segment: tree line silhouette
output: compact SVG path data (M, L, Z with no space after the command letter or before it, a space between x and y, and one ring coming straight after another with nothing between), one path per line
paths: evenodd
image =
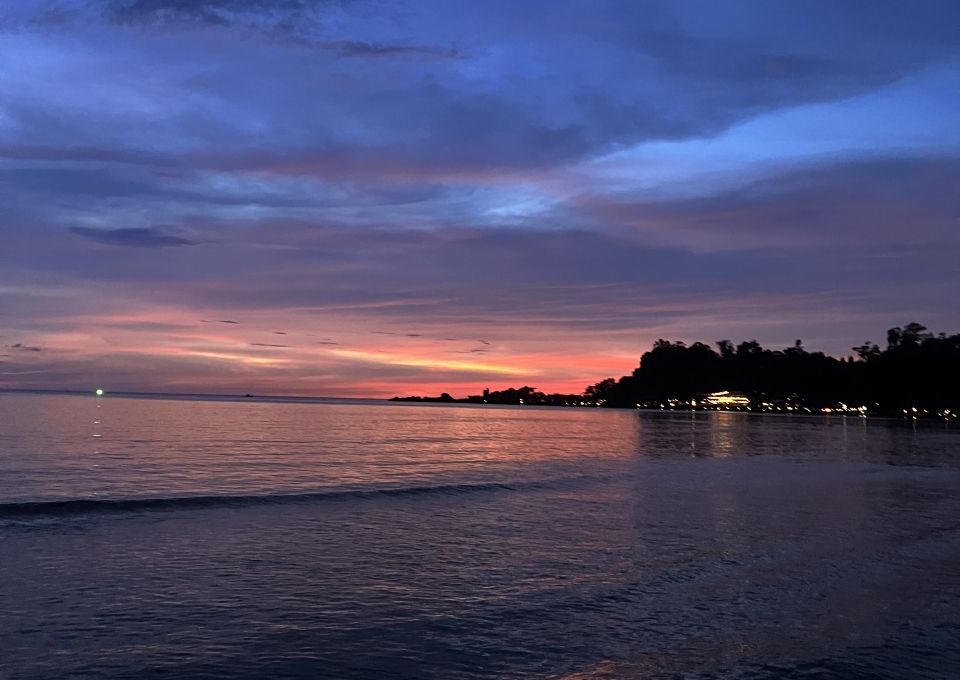
M456 399L445 393L440 397L395 397L404 400L536 405L670 408L711 407L707 396L724 391L744 397L750 404L737 407L750 410L786 410L811 411L857 409L880 415L955 415L960 409L960 335L934 334L918 322L888 330L885 350L870 340L852 349L856 355L839 359L820 352L807 352L800 340L784 350L765 349L754 339L734 345L730 340L719 340L714 347L702 342L686 343L660 339L641 357L639 366L629 375L601 380L578 395L546 394L527 386Z

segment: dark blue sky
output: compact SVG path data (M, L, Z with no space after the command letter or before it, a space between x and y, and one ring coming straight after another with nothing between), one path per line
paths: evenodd
M577 391L596 379L629 372L656 337L691 340L756 339L776 347L802 337L808 347L840 355L867 339L882 340L884 329L916 320L942 331L960 331L960 2L538 2L234 0L6 0L0 17L0 386L136 389L375 395L447 389L458 393L519 383Z

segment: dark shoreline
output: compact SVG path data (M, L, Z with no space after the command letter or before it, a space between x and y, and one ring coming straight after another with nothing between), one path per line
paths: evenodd
M512 404L482 403L460 399L450 401L425 398L420 399L399 398L312 397L257 395L253 396L183 393L113 392L98 397L94 392L74 390L48 390L0 389L0 395L29 396L61 396L84 397L99 399L132 399L174 401L194 401L236 403L271 403L301 405L336 405L381 406L385 405L498 409L557 409L568 408L601 410L607 412L629 411L643 413L706 415L716 413L723 413L736 415L807 419L854 418L859 420L909 422L950 422L956 419L955 413L949 419L933 414L919 414L915 417L871 413L798 411L784 412L743 409L671 408L657 408L598 405L570 406L550 404Z

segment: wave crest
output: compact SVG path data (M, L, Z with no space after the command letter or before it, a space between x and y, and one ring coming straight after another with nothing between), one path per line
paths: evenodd
M280 505L353 499L431 495L455 495L495 491L520 491L555 488L596 478L590 476L552 480L508 483L494 482L466 484L449 484L361 489L331 490L295 493L234 495L207 495L111 499L92 498L0 503L0 519L55 517L89 514L105 514L207 509L264 505Z

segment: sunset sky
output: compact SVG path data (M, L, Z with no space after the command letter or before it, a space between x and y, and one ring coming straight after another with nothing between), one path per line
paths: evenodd
M917 320L937 331L960 332L960 2L738 1L704 2L252 0L5 0L0 7L0 387L359 396L466 393L526 384L548 391L578 391L601 378L629 373L655 339L757 341L777 348L802 338L807 348L845 356L854 344L883 340L885 328Z

